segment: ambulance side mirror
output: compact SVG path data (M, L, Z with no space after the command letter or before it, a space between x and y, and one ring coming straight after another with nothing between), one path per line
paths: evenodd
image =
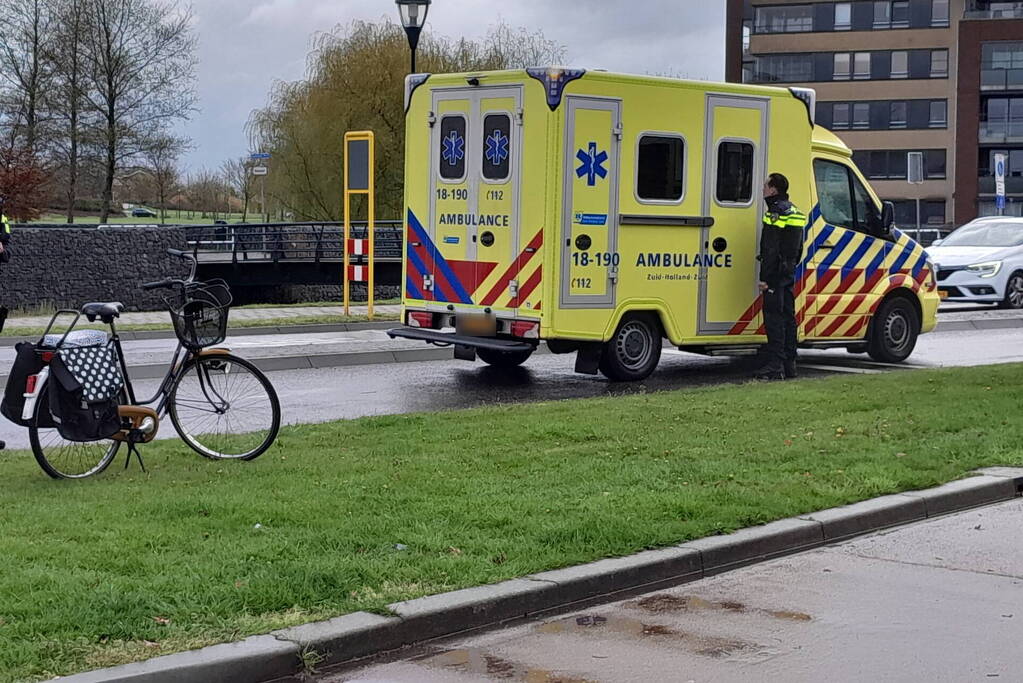
M882 235L886 237L890 235L895 226L894 210L894 204L889 201L883 201L882 208L881 227Z

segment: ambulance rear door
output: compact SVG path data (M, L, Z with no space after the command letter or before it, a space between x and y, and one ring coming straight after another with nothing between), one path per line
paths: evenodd
M433 91L433 126L431 164L430 218L426 231L432 246L430 263L423 265L431 271L434 301L483 305L499 309L514 303L510 285L496 282L515 260L519 238L521 131L521 86L440 88Z

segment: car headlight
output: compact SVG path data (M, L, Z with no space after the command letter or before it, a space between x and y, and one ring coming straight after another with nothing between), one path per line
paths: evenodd
M982 278L989 278L995 276L999 271L1002 265L1002 261L1000 261L981 263L967 266L966 270Z

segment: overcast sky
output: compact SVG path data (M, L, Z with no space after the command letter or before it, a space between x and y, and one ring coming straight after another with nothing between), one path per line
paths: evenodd
M436 34L479 38L499 19L513 27L541 28L547 37L566 46L569 66L639 73L667 73L721 81L724 74L724 4L723 0L476 0L433 0L426 30ZM397 19L397 10L392 0L192 0L200 39L198 82L201 111L182 129L196 147L183 160L190 171L203 166L215 169L223 160L248 153L243 127L251 111L263 105L273 81L301 79L312 34L355 20Z

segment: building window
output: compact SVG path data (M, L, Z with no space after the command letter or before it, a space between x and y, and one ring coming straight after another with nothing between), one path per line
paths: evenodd
M834 58L834 63L833 80L848 80L851 74L850 69L850 61L851 57L849 53L835 53Z
M924 155L925 179L942 179L946 178L946 155L945 150L925 150Z
M845 130L850 128L850 105L847 103L835 103L833 110L833 122L832 127L836 130Z
M813 30L814 8L812 5L793 5L770 7L756 7L754 29L755 33L782 33L809 32Z
M934 128L947 128L947 101L943 100L935 100L930 102L929 127Z
M754 82L780 82L787 83L813 81L813 61L812 56L803 54L778 54L756 57L753 78Z
M855 103L853 106L853 128L863 130L870 128L870 103Z
M854 56L854 78L862 80L869 79L871 74L871 52L857 52Z
M719 143L717 165L716 199L719 203L736 204L749 204L752 200L752 180L754 169L754 148L751 143L725 140Z
M834 23L834 31L846 31L851 29L851 3L846 2L835 3L834 10L835 14Z
M684 190L684 142L681 137L666 135L644 135L639 139L638 148L637 181L637 195L640 200L675 203L682 199Z
M903 180L907 178L907 157L908 151L922 151L924 158L924 171L925 179L944 179L946 175L946 152L943 148L934 150L860 150L854 153L854 161L869 179L888 179Z
M1023 89L1023 42L989 42L982 45L982 55L981 90L1016 90Z
M948 51L943 49L941 50L931 50L931 60L930 77L935 78L948 77Z
M892 3L888 0L879 0L874 2L874 8L873 29L886 29L891 27L891 7Z
M908 103L905 101L892 101L890 105L889 127L895 129L908 127Z
M933 0L932 5L932 12L931 25L937 27L945 27L949 26L949 0Z
M903 79L908 78L908 51L893 51L891 54L891 68L890 77L893 79Z
M909 28L909 4L908 0L898 0L892 3L891 16L891 28Z

